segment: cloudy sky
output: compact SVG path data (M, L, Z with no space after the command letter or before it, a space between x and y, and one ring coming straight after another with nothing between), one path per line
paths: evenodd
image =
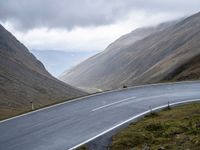
M199 11L200 11L200 0L0 0L0 23L10 31L22 42L31 49L48 50L82 51L92 51L103 50L107 45L120 36L129 32L138 27L145 26L154 25L164 21L171 20L181 17L190 15Z

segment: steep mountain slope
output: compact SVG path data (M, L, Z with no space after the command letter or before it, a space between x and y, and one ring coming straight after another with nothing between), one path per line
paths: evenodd
M199 44L200 36L200 13L192 16L182 21L160 33L150 36L143 40L143 45L138 42L140 45L140 49L145 49L145 54L140 57L143 58L148 62L149 61L151 65L148 65L144 71L135 79L134 75L128 77L124 83L135 84L152 83L161 81L169 77L173 73L178 71L176 70L182 70L184 73L183 67L186 64L190 64L190 61L197 57L200 53L200 42ZM148 45L148 41L152 41L152 45ZM153 61L149 59L153 59Z
M142 28L134 31L127 35L123 36L111 44L102 52L90 58L85 61L64 74L64 75L60 77L61 80L71 84L82 88L86 87L104 89L102 90L119 88L125 84L140 84L140 83L132 81L136 79L149 68L156 64L156 63L167 55L164 55L171 52L166 50L165 51L164 47L160 49L158 47L160 46L159 43L160 39L166 36L167 38L168 31L176 25L180 20L175 21L162 24L156 27ZM156 39L150 38L152 37L159 37ZM159 44L157 48L153 47ZM162 36L158 36L162 33Z
M84 92L74 88L58 80L50 75L45 69L41 62L36 59L27 49L23 44L22 44L13 36L0 25L0 118L6 117L18 113L31 109L30 101L34 103L35 107L39 107L47 105L64 100L70 99L72 98L81 96L86 94Z
M181 65L180 67L170 74L165 78L164 77L163 81L176 81L193 80L200 80L200 55L198 55L192 58L187 62L186 63Z
M77 66L71 70L65 73L65 75L61 76L61 80L76 86L81 87L99 88L104 90L109 89L113 89L121 87L124 85L136 85L140 84L153 83L161 81L167 78L170 74L174 72L180 67L185 64L194 57L200 54L200 13L199 13L178 22L173 23L161 29L157 28L154 32L149 34L145 34L141 38L137 38L137 41L131 39L127 34L127 38L123 38L125 40L120 40L121 38L110 45L107 49L100 53L90 58ZM132 35L137 37L133 31Z

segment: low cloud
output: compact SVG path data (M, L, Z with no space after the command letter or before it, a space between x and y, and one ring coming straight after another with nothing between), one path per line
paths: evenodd
M56 28L49 29L48 27L36 28L29 30L25 33L15 29L11 24L7 23L3 25L12 33L23 43L30 49L45 50L54 50L77 51L100 51L104 49L112 42L116 39L125 34L130 32L139 27L156 25L163 22L167 20L172 20L181 17L177 14L170 14L160 13L156 15L148 14L141 12L133 12L125 18L112 24L106 25L87 27L77 27L72 30L68 30L64 29Z
M149 14L156 14L161 12L178 14L187 15L197 12L200 8L200 1L198 0L182 1L184 0L0 0L0 22L9 22L13 24L15 28L22 31L26 31L35 28L47 27L48 28L64 28L68 30L78 27L99 26L112 24L122 19L134 11L143 11Z
M0 0L0 23L10 31L23 43L31 49L52 50L81 51L93 51L102 50L109 44L122 35L132 31L133 30L138 27L154 25L166 21L175 19L181 17L190 15L199 11L200 9L200 0L192 0L188 1L178 0Z

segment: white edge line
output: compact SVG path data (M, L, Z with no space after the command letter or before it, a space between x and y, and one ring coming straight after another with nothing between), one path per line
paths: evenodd
M192 83L197 83L199 82L200 84L200 80L196 80L198 81L190 81L176 82L160 83L153 84L141 85L130 87L123 89L118 89L110 91L107 91L99 93L89 95L73 99L74 100L70 100L56 104L42 108L29 112L16 116L2 120L0 120L0 124L1 123L14 119L24 116L34 113L50 108L55 107L60 105L69 103L81 100L82 99L83 99L96 96L109 93L115 92L119 92L127 90L135 89L136 88L147 87L151 86L164 85L177 84Z
M99 134L79 144L67 150L73 150L93 140L109 132L118 127L119 127L124 124L134 120L135 119L143 116L151 112L151 110L147 110L149 111L146 111L135 116L131 118L130 118L127 120L118 124L113 127L108 129L109 130L106 130ZM170 103L170 106L175 106L175 105L187 103L200 101L200 99L196 99L192 100L187 100L178 102ZM160 106L159 106L152 109L153 111L168 107L168 104Z

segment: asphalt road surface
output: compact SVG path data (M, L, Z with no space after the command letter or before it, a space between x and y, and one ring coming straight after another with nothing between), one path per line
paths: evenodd
M182 102L188 100L195 100L200 99L200 82L184 82L186 83L166 84L162 84L146 86L142 86L123 90L100 94L84 98L74 101L68 103L64 103L59 105L31 113L5 121L0 121L0 150L63 150L72 149L79 145L84 143L98 136L106 133L116 127L131 120L145 112L149 111L150 107L153 109L167 104L168 102L173 103Z

